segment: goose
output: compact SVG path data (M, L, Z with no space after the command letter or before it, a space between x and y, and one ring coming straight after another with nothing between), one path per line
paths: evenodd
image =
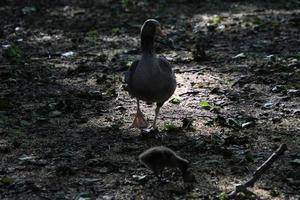
M133 62L130 68L125 76L125 81L129 93L132 97L136 98L137 105L137 109L135 117L131 126L137 128L142 129L147 128L148 124L140 108L140 101L145 101L148 103L156 103L155 116L152 126L145 130L151 131L153 130L157 130L156 122L159 114L160 109L163 105L173 94L175 90L177 85L175 76L172 69L172 65L168 62L166 58L157 56L155 52L154 45L154 39L156 35L163 35L160 24L157 20L153 19L149 19L144 22L141 28L140 36L141 38L141 46L142 54L140 59Z

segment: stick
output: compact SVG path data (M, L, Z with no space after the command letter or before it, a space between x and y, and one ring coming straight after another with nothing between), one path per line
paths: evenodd
M280 155L282 155L287 149L287 145L285 144L281 144L279 148L263 163L260 167L258 167L250 179L246 182L242 184L239 184L235 186L235 190L230 193L227 197L226 199L232 199L236 197L239 192L244 192L244 193L248 191L247 189L248 187L252 187L254 184L261 176L265 171L271 167L272 163L278 159Z
M180 96L188 95L193 94L197 94L201 92L199 91L191 91L187 92L184 93L178 95Z

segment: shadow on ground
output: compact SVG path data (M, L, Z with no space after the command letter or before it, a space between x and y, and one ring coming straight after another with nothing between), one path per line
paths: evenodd
M297 174L299 154L299 58L299 4L280 1L267 1L263 3L233 1L203 2L199 4L195 1L162 1L158 5L145 2L123 4L118 1L94 1L66 3L62 1L47 3L7 1L1 4L0 25L5 28L0 32L0 75L1 79L0 116L0 151L2 158L0 173L0 199L97 199L214 199L224 191L229 192L235 184L245 180L282 142L287 143L290 150L266 174L252 189L257 199L297 199L299 187ZM128 128L135 112L135 102L122 89L122 78L129 65L139 54L139 27L146 18L158 18L164 27L169 39L160 39L157 50L173 63L178 82L176 93L180 100L180 105L166 103L162 109L159 126L164 137L159 139L142 137L139 132ZM164 145L173 149L192 162L191 168L198 182L192 186L183 183L178 171L166 170L165 175L170 180L170 184L160 185L152 174L138 163L137 156L146 149L157 145ZM154 107L143 104L142 108L150 122L154 116ZM166 130L165 121L172 125L170 130ZM204 109L200 102L206 102L210 105ZM241 195L241 199L250 199Z

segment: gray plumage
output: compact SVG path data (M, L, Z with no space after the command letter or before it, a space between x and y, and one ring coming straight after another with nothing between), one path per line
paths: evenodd
M155 173L156 175L161 174L164 168L179 168L184 176L189 166L189 162L178 155L172 150L166 147L162 146L156 146L158 147L153 147L140 154L139 157L140 162Z
M132 96L144 101L149 102L154 102L162 104L170 98L174 92L176 88L176 81L174 73L172 72L172 68L166 59L161 57L157 58L156 55L146 55L148 54L142 56L141 60L135 61L132 65L129 71L127 81L128 87L128 91Z
M141 29L141 40L142 56L140 60L136 60L131 66L129 70L125 76L125 81L129 94L137 99L137 114L132 126L135 127L142 128L145 126L146 122L143 117L143 115L139 107L139 100L153 103L157 103L157 107L155 111L155 118L152 127L155 128L156 126L156 119L158 115L160 107L171 97L174 92L176 88L176 81L174 73L173 73L171 64L163 57L157 57L154 51L154 38L156 33L160 31L160 24L156 20L148 19L143 25Z

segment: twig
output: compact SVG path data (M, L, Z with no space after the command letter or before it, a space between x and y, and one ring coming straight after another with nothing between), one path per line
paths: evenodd
M198 72L202 72L200 71L206 68L195 68L197 69L192 69L180 70L176 71L178 70L175 70L176 73L189 73Z
M193 94L193 95L196 94L200 93L200 91L190 91L183 93L179 94L179 96L181 96Z
M247 189L248 187L252 187L254 184L261 176L265 171L271 167L272 163L278 159L280 155L282 155L287 149L287 148L286 144L281 144L281 145L265 162L259 167L256 170L250 179L246 182L245 183L236 185L235 190L230 193L227 197L226 199L232 199L236 197L239 192L244 192L244 193L248 191Z

